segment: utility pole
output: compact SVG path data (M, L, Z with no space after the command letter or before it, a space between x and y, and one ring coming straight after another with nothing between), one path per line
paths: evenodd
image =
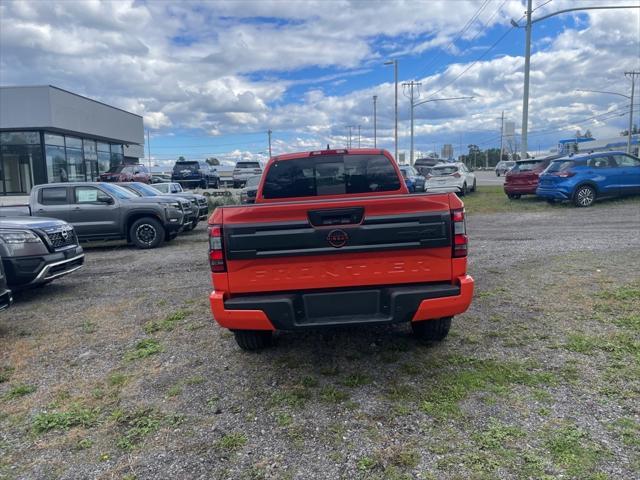
M357 126L358 130L358 148L361 148L361 126L359 125Z
M628 129L627 152L629 154L631 154L632 150L631 144L633 123L634 94L635 86L635 76L640 75L640 71L633 71L629 72L625 72L625 77L631 77L631 86L630 105L629 124Z
M348 125L347 127L349 130L347 148L349 148L350 149L352 145L352 128L354 128L354 126L352 125Z
M411 139L410 146L410 157L409 164L412 165L414 164L414 125L415 91L417 91L419 97L419 88L421 84L420 82L416 82L412 81L402 84L403 88L408 87L409 88L410 110L410 135Z
M525 63L522 122L521 147L521 160L526 158L528 135L528 110L529 88L530 59L531 49L531 30L533 24L547 19L554 16L568 12L590 10L630 9L639 9L640 6L604 6L582 7L575 7L561 10L541 17L534 20L531 19L532 9L532 0L527 0L527 8L526 15L527 19L525 27L526 34L525 49ZM523 28L515 20L511 19L510 23L515 28Z
M394 65L394 72L395 94L395 131L394 135L395 139L395 150L394 157L396 162L398 162L398 59L393 59L395 60L385 62L384 65Z
M504 126L504 111L503 109L500 119L501 117L501 125L500 144L500 151L499 160L497 161L502 161L503 157L503 146Z
M377 95L373 95L373 114L374 112L373 118L374 138L374 148L377 148Z
M271 158L272 154L271 138L272 134L272 130L270 128L267 133L268 133L268 138L269 158Z
M149 169L151 169L151 161L150 142L149 131L147 128L147 145L148 157L148 161Z

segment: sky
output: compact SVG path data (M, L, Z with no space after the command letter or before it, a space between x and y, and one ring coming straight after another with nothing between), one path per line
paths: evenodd
M199 2L141 1L14 1L0 0L0 85L35 85L50 84L142 115L150 138L151 160L158 165L170 165L180 155L192 160L213 157L228 161L268 158L268 130L272 131L272 154L346 146L351 124L352 146L373 147L373 95L377 96L377 146L394 151L394 69L383 62L398 60L399 82L420 81L418 101L457 97L473 99L428 102L415 108L414 140L417 157L452 143L456 155L466 152L470 143L484 148L500 147L500 114L521 128L525 30L509 25L512 18L522 24L526 3L514 0L449 0L347 1L244 0ZM622 96L577 91L600 90L629 95L631 84L623 72L640 69L640 9L579 11L553 17L533 25L529 122L529 151L547 150L561 139L589 129L597 139L615 137L628 125L629 100ZM533 0L533 19L574 6L637 5L635 0ZM399 85L399 152L408 152L410 143L410 102ZM633 114L639 117L640 85Z

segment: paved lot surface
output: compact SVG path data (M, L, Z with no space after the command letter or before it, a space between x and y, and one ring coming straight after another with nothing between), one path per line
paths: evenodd
M477 180L477 184L480 186L491 186L500 185L500 186L504 184L504 174L499 177L496 176L494 170L489 171L475 171L476 176Z
M210 288L206 255L206 232L204 226L155 251L137 251L124 246L88 247L86 267L77 274L17 296L15 307L0 315L0 478L129 479L211 478L216 479L530 478L631 479L640 472L640 259L640 203L602 203L589 210L540 206L541 211L469 215L468 226L471 239L470 269L478 284L471 311L455 319L449 339L438 345L422 345L411 338L406 325L375 329L277 335L277 347L255 355L239 351L231 335L212 324L207 299Z

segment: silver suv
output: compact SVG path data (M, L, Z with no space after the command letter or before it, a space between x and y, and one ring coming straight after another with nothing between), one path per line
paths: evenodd
M251 177L262 174L262 169L258 161L238 161L235 168L233 172L233 180L234 188L242 188L245 184L247 180Z

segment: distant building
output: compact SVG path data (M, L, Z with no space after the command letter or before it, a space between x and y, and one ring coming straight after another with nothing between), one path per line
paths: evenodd
M143 117L52 86L24 86L20 87L0 87L0 195L27 195L34 185L55 182L78 181L92 181L112 166L124 163L137 163L144 154L144 130Z
M453 158L453 148L452 144L444 144L441 150L441 158L448 160L454 159Z
M571 138L559 140L557 147L557 152L561 154L566 154L582 152L589 152L610 151L617 150L626 151L628 139L627 135L600 140L592 138ZM639 150L640 134L632 134L631 137L632 154L638 156Z

